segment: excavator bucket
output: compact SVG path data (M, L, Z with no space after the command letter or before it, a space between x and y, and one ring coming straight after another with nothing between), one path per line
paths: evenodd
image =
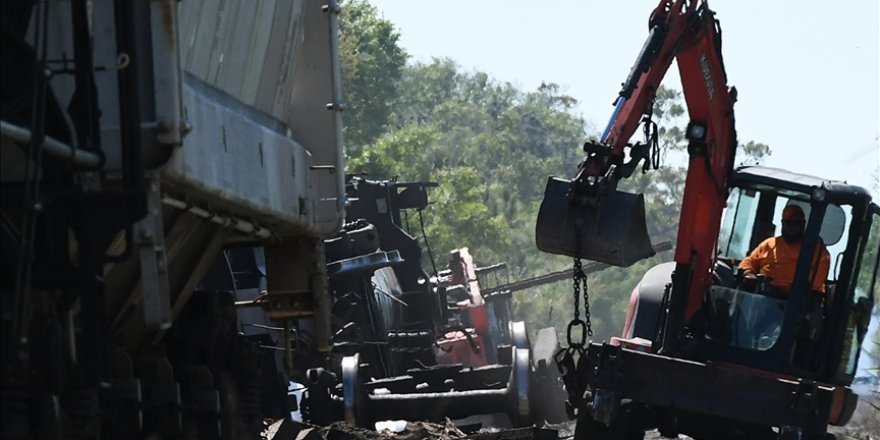
M582 205L569 201L570 181L551 177L548 182L538 216L536 228L536 243L539 250L550 253L582 258L621 267L625 267L655 254L647 232L643 195L615 191L603 196L598 206Z

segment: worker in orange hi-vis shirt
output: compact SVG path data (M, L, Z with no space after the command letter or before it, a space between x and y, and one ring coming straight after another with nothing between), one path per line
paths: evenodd
M768 279L771 286L778 288L782 294L787 295L793 280L797 263L803 240L806 222L804 212L799 206L789 205L783 210L782 219L782 235L769 238L760 243L752 253L741 262L739 266L745 280L755 280L758 275L763 275ZM825 292L825 281L828 274L830 263L830 255L821 240L817 244L809 275L813 291Z

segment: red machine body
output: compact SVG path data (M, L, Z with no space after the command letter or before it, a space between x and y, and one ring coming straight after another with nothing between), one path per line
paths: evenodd
M442 338L437 341L437 356L439 364L460 364L465 367L478 367L485 366L489 364L486 354L484 341L478 334L472 333L473 329L467 329L464 331L456 331L448 333Z
M453 252L449 278L444 283L448 298L453 297L448 302L448 308L454 315L454 321L458 322L447 328L446 333L436 341L436 355L438 364L461 364L467 367L476 367L488 365L493 354L487 354L488 349L494 351L495 347L487 347L489 331L489 321L487 305L482 295L476 272L474 261L466 247Z
M611 150L609 155L596 155L586 160L577 179L605 176L612 164L621 163L630 139L652 109L656 93L674 58L677 62L690 121L687 133L690 155L675 252L676 273L689 273L687 287L672 292L672 304L676 309L670 314L671 324L678 328L687 323L699 308L711 281L715 247L719 235L720 221L727 197L727 181L732 171L737 140L735 131L733 106L736 99L736 89L728 86L721 51L721 27L703 1L661 1L650 17L651 34L617 99L615 112L600 141ZM600 184L613 185L617 182L606 182Z

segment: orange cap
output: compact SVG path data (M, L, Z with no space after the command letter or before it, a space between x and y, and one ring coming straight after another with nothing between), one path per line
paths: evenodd
M784 208L782 215L782 219L787 220L805 220L805 216L804 212L800 206L794 205L789 205Z

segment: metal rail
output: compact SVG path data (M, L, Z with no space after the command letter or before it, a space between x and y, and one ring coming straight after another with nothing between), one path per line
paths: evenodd
M168 195L163 195L161 201L163 204L189 212L199 217L225 227L231 228L245 234L254 236L261 239L265 239L270 238L273 234L270 229L264 228L253 222L234 217L217 214L187 202L172 197Z
M572 273L572 269L568 269L560 271L546 274L483 290L483 296L490 296L494 294L524 290L530 288L559 281L571 279ZM584 272L587 274L598 272L612 266L608 264L599 262L592 262L584 266ZM652 246L655 253L671 250L673 244L669 241L665 241Z
M42 143L38 146L45 152L55 157L67 160L75 165L83 168L94 169L98 168L102 165L103 161L102 157L98 154L77 148L68 144L62 142L49 136L44 136ZM31 142L33 135L31 130L5 121L0 121L0 132L3 136L18 142L27 143Z

